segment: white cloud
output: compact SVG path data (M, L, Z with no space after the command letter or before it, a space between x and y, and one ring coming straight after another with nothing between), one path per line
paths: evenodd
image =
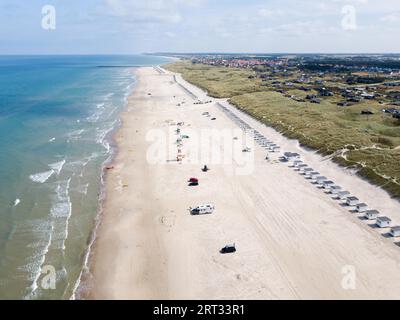
M258 10L258 16L262 18L274 18L280 16L281 16L285 13L281 10L277 9L272 9L262 8Z
M176 36L176 34L172 32L167 31L166 33L165 31L165 36L169 38L175 38Z
M400 13L394 13L387 15L383 16L380 20L383 22L395 22L400 21Z
M182 17L179 11L180 7L185 6L199 6L206 0L105 0L101 9L102 13L125 19L125 21L129 22L164 23L178 23L182 21Z

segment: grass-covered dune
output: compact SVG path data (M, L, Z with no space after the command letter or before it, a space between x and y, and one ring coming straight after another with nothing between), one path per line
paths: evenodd
M339 107L332 98L322 99L322 104L313 104L305 102L298 102L279 93L275 92L267 86L262 86L260 79L255 78L255 73L251 70L246 70L195 64L187 61L182 61L165 66L169 70L180 73L188 81L207 91L211 96L219 98L229 98L231 103L243 111L264 123L276 129L287 137L298 139L302 145L312 148L325 155L331 155L333 160L342 165L348 167L359 168L358 173L373 183L382 187L395 197L400 198L400 121L381 111L382 106L374 101L367 101L347 107ZM373 111L374 115L361 115L363 109Z

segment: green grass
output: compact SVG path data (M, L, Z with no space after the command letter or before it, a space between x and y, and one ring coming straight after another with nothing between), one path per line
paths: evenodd
M186 61L184 62L179 62L167 65L166 69L175 72L180 73L184 76L186 80L207 91L210 96L217 98L228 98L245 93L260 91L262 80L248 77L255 77L255 72L251 70L236 69L232 68L216 67L206 65L194 64Z
M253 71L200 65L193 65L189 62L179 62L168 66L169 70L181 73L186 80L208 91L212 96L222 98L230 98L230 102L243 111L266 124L276 129L286 136L291 138L298 139L302 145L318 150L321 154L333 156L333 160L342 165L359 168L358 173L371 182L384 188L395 197L400 197L400 170L400 122L381 112L382 106L373 101L368 101L348 107L340 107L336 105L337 97L322 98L322 104L316 104L297 102L290 98L285 97L267 87L262 87L260 79L248 79ZM302 98L305 94L293 88L288 92ZM375 114L368 116L360 114L363 109L371 110ZM346 159L337 154L341 149L346 149Z

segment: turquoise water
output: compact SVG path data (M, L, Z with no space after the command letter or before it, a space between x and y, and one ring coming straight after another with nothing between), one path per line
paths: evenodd
M99 208L99 198L101 194L103 165L112 155L113 149L110 145L111 134L119 124L118 114L126 104L127 97L134 88L135 81L132 67L161 64L167 62L166 58L145 56L12 56L0 56L0 278L0 299L68 299L74 294L87 258L87 253ZM46 287L44 281L48 270L56 271L55 289Z

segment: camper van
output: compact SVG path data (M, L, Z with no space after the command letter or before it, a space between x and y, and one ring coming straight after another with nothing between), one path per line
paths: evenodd
M215 208L212 204L204 204L206 205L201 205L194 208L190 208L190 211L192 215L199 215L208 214L212 214Z

